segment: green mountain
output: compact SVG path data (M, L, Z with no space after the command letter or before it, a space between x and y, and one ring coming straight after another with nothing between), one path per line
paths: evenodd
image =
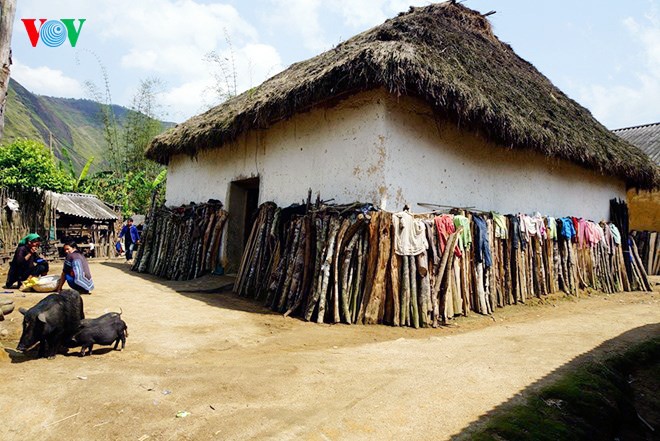
M51 97L33 94L13 79L10 80L5 118L5 130L3 144L18 138L26 138L40 140L47 146L51 146L55 156L61 160L66 160L62 151L66 148L76 168L79 172L90 157L94 156L95 160L92 166L92 172L108 168L101 105L93 100L61 98ZM122 106L111 105L119 127L124 127L130 110ZM173 124L163 123L163 130Z

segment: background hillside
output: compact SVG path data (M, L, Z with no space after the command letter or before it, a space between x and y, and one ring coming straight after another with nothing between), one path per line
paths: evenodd
M48 97L34 94L12 79L10 82L6 109L5 130L3 142L7 143L17 138L28 138L42 141L46 146L52 145L53 152L58 159L67 161L63 153L63 147L67 150L76 170L80 171L91 156L95 158L91 168L92 172L108 168L104 130L101 113L101 104L91 100ZM113 104L112 108L119 127L125 126L130 109ZM162 123L163 130L173 125L172 123Z

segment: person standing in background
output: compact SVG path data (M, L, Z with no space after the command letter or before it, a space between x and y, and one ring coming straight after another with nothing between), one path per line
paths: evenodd
M133 224L133 218L128 218L119 235L119 239L124 238L125 247L124 245L126 260L127 262L131 262L136 244L140 244L140 238L139 233L137 229Z

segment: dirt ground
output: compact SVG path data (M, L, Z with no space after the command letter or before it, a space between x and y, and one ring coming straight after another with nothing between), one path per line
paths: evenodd
M14 351L21 333L22 316L15 310L0 326L9 333L0 339L0 434L1 440L165 440L246 439L305 440L451 438L502 403L520 398L522 393L539 386L558 369L586 356L596 356L660 332L660 293L593 294L576 300L558 296L542 302L500 309L493 317L473 316L456 320L449 328L417 330L376 326L319 325L280 316L230 293L183 292L217 287L227 282L227 278L208 276L195 282L170 282L130 272L122 261L92 262L91 267L97 289L83 300L88 318L122 308L130 333L124 352L96 346L91 357L80 358L75 350L49 361ZM14 298L17 306L30 307L45 295L17 292L1 296ZM179 411L189 412L188 417L176 418ZM616 343L596 348L608 340Z

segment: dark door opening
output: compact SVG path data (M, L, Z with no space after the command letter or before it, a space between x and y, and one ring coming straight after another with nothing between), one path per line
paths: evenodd
M255 177L231 182L229 192L228 210L229 214L226 249L227 253L227 266L224 270L228 273L235 273L238 269L243 252L251 231L252 226L257 212L259 200L259 178Z

